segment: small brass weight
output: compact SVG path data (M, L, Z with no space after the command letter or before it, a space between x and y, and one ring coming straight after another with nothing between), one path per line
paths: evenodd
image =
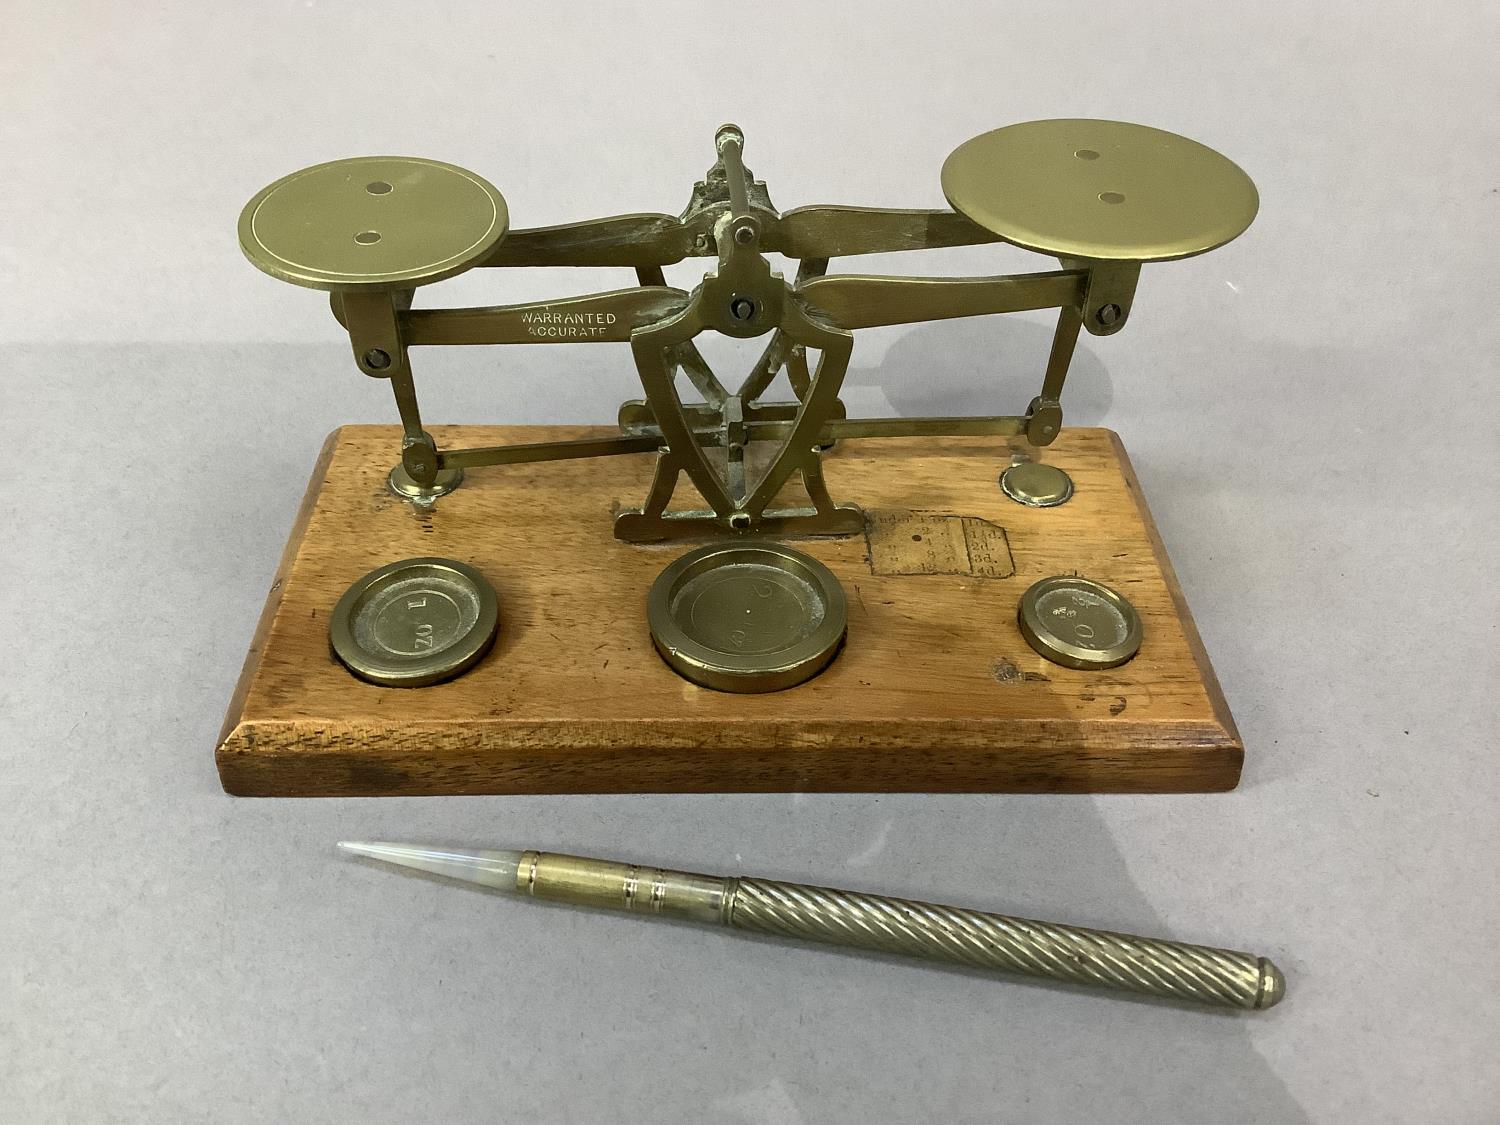
M639 506L614 515L614 536L635 544L688 538L715 541L732 552L678 570L650 599L656 644L674 668L707 687L746 691L786 688L825 667L843 637L842 600L830 573L771 538L862 533L865 515L851 499L830 496L821 459L834 442L857 438L989 435L1047 447L1061 431L1063 386L1080 332L1110 336L1129 323L1142 263L1190 257L1230 242L1254 220L1259 198L1246 173L1212 149L1169 132L1115 121L1066 119L1017 124L974 137L948 156L940 180L951 209L877 209L827 204L779 212L745 164L743 131L727 124L715 136L716 159L680 216L640 213L511 232L504 198L489 182L450 164L408 157L363 157L317 165L276 181L253 197L239 220L240 245L254 265L283 281L327 291L361 372L390 382L403 429L402 449L388 482L396 494L425 505L461 485L466 470L561 459L642 454L656 457L654 478ZM616 435L562 442L442 450L423 427L409 355L421 346L629 342L645 397L620 406ZM1039 391L1022 414L972 417L849 418L839 396L857 329L1053 307L1059 315ZM623 266L636 271L632 287L515 305L473 308L415 308L414 291L476 267ZM834 258L1004 241L1059 261L1059 269L990 277L916 277L829 273ZM1067 502L1073 487L1062 470L1022 460L1001 484L1007 496L1035 507ZM737 387L720 380L694 342L705 331L768 342ZM691 292L666 285L663 268L692 257L709 259L709 268ZM668 510L683 473L708 507ZM767 607L746 631L740 604L758 592ZM808 502L779 508L776 499L797 476ZM795 401L768 401L765 394L784 369ZM791 282L771 268L770 252L799 263ZM697 392L696 401L683 401L679 375ZM1088 603L1112 606L1107 589Z

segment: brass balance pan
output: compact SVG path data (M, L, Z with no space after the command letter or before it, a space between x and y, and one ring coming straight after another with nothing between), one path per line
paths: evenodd
M1253 221L1258 208L1258 193L1244 170L1214 150L1182 136L1145 126L1108 120L1060 119L1022 123L987 132L964 143L946 159L941 174L942 188L953 209L1012 244L1060 258L1147 262L1178 259L1209 251L1234 239Z
M242 211L238 229L241 249L253 264L270 275L301 286L335 292L408 289L453 277L482 261L507 232L508 210L499 190L480 177L454 165L422 158L379 156L339 160L306 168L276 181L256 194Z

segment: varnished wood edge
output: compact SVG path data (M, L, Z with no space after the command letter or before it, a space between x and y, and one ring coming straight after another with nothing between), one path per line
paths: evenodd
M1035 723L1036 731L994 732L979 746L956 730L910 731L874 747L854 736L836 745L763 744L707 747L675 739L636 745L626 738L587 741L568 746L530 744L524 732L504 723L466 724L461 733L442 723L370 725L354 732L308 721L251 721L241 724L220 758L223 786L235 796L389 796L393 795L726 792L885 792L1180 793L1230 790L1238 781L1241 757L1216 724L1140 725L1140 729L1101 731L1084 746L1066 744L1078 731L1053 728L1072 724ZM428 755L414 761L417 747L427 748Z
M308 485L282 552L268 596L255 630L220 733L216 751L222 782L225 748L241 724L245 702L259 666L261 654L282 600L286 582L299 550L325 482L331 461L344 429L340 427L331 432L325 440L316 460Z
M1216 719L1222 726L1226 737L1243 760L1243 743L1182 590L1164 543L1152 516L1130 459L1119 436L1114 430L1105 429L1117 457L1123 478L1135 503L1175 608L1188 645L1198 669Z

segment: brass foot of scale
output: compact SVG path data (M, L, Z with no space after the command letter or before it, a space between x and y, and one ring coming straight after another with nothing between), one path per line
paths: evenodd
M387 488L394 496L428 506L438 498L454 490L463 482L465 472L460 468L439 470L433 482L427 485L421 484L412 478L404 464L398 463L387 476Z

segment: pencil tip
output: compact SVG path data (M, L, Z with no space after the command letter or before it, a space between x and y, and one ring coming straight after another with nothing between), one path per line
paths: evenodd
M517 851L456 849L438 849L397 843L340 841L336 844L341 851L458 880L510 891L516 890L516 874L521 853Z

